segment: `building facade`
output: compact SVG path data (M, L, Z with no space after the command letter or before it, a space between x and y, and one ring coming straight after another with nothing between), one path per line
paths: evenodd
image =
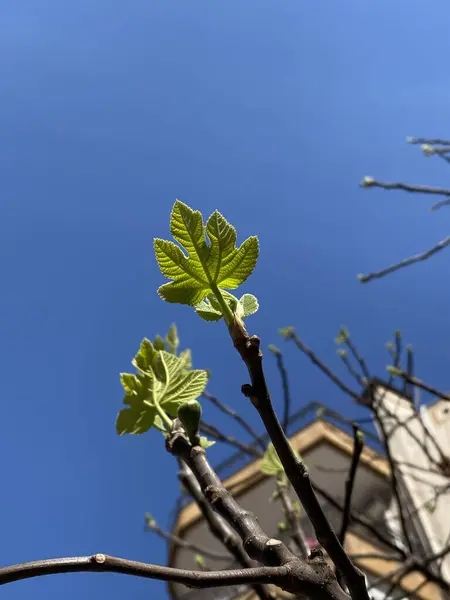
M408 536L414 547L414 555L426 557L441 550L449 544L450 518L449 474L434 468L441 458L437 445L448 457L450 445L450 403L435 403L417 415L411 400L380 382L372 381L368 394L383 406L383 422L378 425L379 436L388 431L391 454L398 463L398 475L402 480L402 497L408 508ZM411 572L394 587L391 574L399 571L402 562L378 558L382 554L393 554L384 541L392 540L401 545L403 541L390 481L390 465L376 436L368 431L355 482L352 511L371 526L369 530L360 523L351 522L344 546L372 585L371 594L373 600L384 600L389 590L391 599L404 595L412 600L444 600L441 590L418 572ZM300 417L292 423L298 431L290 437L291 445L299 452L307 466L319 499L333 527L339 530L345 494L345 481L353 450L353 441L349 422L317 403L313 403L301 411ZM265 475L260 468L262 462L258 459L236 467L231 475L222 478L225 486L244 508L253 512L267 534L289 542L289 530L279 530L284 518L280 502L270 500L275 490L275 478ZM188 501L178 512L173 530L174 534L218 553L223 552L223 547L210 532L196 504ZM169 584L170 594L174 600L231 600L238 598L250 599L253 595L251 588L244 586L191 591L183 586ZM170 566L188 569L198 568L193 552L172 543L169 552ZM226 569L238 567L230 558L207 559L207 567L211 569ZM315 544L314 533L307 516L300 512L301 525L311 549ZM440 575L450 583L448 555L439 566ZM227 463L228 468L244 458L237 455ZM423 421L429 431L423 445ZM416 438L415 446L410 438L410 430ZM429 440L431 434L439 444Z

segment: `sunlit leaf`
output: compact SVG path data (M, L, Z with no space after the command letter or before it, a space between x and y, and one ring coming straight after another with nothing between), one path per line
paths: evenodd
M235 289L247 279L255 267L259 252L258 239L254 236L249 238L237 249L236 244L236 231L217 210L209 218L205 227L201 213L193 210L177 199L172 210L170 224L172 236L180 244L187 254L175 243L157 238L154 242L155 255L162 274L172 281L161 286L158 290L159 295L167 301L195 306L201 303L213 290L213 286L222 289ZM210 243L208 246L206 234Z

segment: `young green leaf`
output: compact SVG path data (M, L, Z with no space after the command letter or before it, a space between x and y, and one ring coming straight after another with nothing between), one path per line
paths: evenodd
M280 459L272 443L270 443L262 459L260 468L263 473L267 475L274 476L278 476L284 474L284 469ZM301 460L300 456L297 450L293 449L293 452L300 462Z
M257 312L259 306L257 298L251 294L244 294L239 300L237 308L237 313L239 317L244 318L253 314Z
M261 470L264 474L269 475L277 475L283 473L284 471L282 464L274 447L272 443L270 443L263 457L261 465Z
M171 353L176 355L177 353L180 342L179 341L177 329L176 324L172 323L169 329L168 335L167 335L166 339L168 346L169 350Z
M157 335L154 337L153 345L156 351L165 350L166 348L165 342L164 340L161 336Z
M156 412L156 408L142 404L136 404L130 408L122 409L119 413L116 420L116 430L118 435L131 434L140 434L144 433L150 429L154 422Z
M244 294L239 300L229 292L222 290L222 294L224 299L231 311L236 313L239 318L243 319L255 313L259 307L257 299L254 295L248 294ZM197 314L206 321L219 321L223 316L223 311L214 294L208 294L204 300L195 307Z
M195 562L197 566L201 568L205 567L206 563L205 559L204 559L203 555L199 554L196 554L195 557Z
M236 231L217 210L208 219L205 229L201 213L193 210L178 199L174 205L171 215L171 232L174 238L186 251L188 256L173 242L160 239L154 239L155 255L162 274L173 281L161 286L158 290L159 295L167 301L195 306L203 301L209 294L221 289L235 289L247 279L255 267L259 252L258 239L254 236L250 237L237 249L236 244ZM206 244L206 233L211 245Z
M200 446L205 449L206 449L216 444L216 442L211 440L208 440L206 436L200 436Z
M158 429L164 432L167 428L161 419L161 415L157 415L157 405L169 418L176 418L178 407L191 400L195 400L205 389L207 381L207 372L202 370L191 370L191 362L190 351L186 350L178 357L164 350L157 351L149 340L144 339L136 356L132 361L137 369L137 374L121 373L121 382L125 392L124 403L130 407L122 409L117 417L116 428L118 434L140 434L146 432L153 424Z
M192 368L192 358L190 349L185 349L187 350L184 350L180 353L179 358L181 359L182 363L181 363L183 368L188 370Z

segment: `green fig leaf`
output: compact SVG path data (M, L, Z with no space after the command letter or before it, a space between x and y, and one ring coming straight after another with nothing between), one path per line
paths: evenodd
M278 476L284 474L284 469L280 459L272 443L270 443L262 459L260 468L263 473L267 475L274 476ZM300 462L301 460L300 456L297 450L293 449L293 452Z
M177 199L172 210L170 224L172 236L186 251L187 255L173 242L156 238L154 242L155 255L162 274L172 281L161 286L157 293L166 301L194 306L200 304L215 288L226 289L235 289L249 277L255 267L259 252L258 238L253 236L244 241L240 248L236 247L236 229L216 210L204 225L201 213L193 210ZM207 245L206 234L211 244Z

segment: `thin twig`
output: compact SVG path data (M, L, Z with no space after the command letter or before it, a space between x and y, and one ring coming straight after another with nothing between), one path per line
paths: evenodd
M205 422L201 420L199 428L201 432L206 434L218 441L231 445L255 457L259 457L260 455L259 451L252 447L251 445L243 443L231 436L224 434L215 426Z
M347 350L339 349L337 351L338 356L340 357L347 369L349 373L356 381L359 385L364 385L364 381L362 376L356 371L351 362L347 354Z
M450 189L430 187L430 186L413 185L396 182L382 182L366 176L361 183L361 187L368 188L381 188L387 190L400 190L412 193L419 193L437 195L450 196Z
M406 350L406 372L409 377L414 377L414 354L413 349L411 345L407 345ZM411 399L413 399L414 390L414 386L409 382L405 379L403 389L403 394Z
M407 139L407 143L415 145L418 144L441 145L444 146L450 145L450 141L444 139L436 138L420 138L408 137Z
M422 389L441 399L446 401L450 401L450 395L444 393L438 390L434 387L411 375L405 371L400 369L396 369L394 375L402 378L406 381L413 385Z
M352 390L337 377L316 355L313 351L302 342L295 332L295 331L292 327L285 336L285 339L289 340L289 339L293 340L296 345L316 366L344 392L349 395L355 400L359 400L359 395Z
M441 241L430 249L420 254L415 255L407 259L401 261L384 269L365 275L358 275L359 282L365 283L377 278L381 278L398 270L409 266L418 262L423 261L429 258L446 247L450 244L450 236Z
M364 446L364 439L363 435L355 423L353 426L353 449L351 463L347 478L345 484L345 498L343 515L339 539L342 545L344 546L346 533L350 522L350 514L353 490L356 477L356 474L360 459Z
M345 343L349 349L355 359L359 364L361 368L363 375L369 380L371 376L365 360L359 352L357 348L351 339L349 333L345 338Z
M291 535L302 557L307 558L309 554L309 549L306 541L306 537L300 522L299 516L295 509L287 488L285 484L278 482L277 485L277 493L282 505L285 516L291 530Z
M284 362L283 356L281 352L277 347L273 345L269 345L269 348L276 358L277 364L281 379L282 383L283 393L283 413L282 426L285 432L287 433L290 417L291 400L290 391L287 372Z
M450 205L450 198L447 198L436 203L431 206L430 210L433 211L439 210L441 208ZM443 157L447 160L449 160L448 157Z
M215 552L201 545L189 542L160 528L157 523L150 519L147 519L146 527L145 530L154 533L160 537L181 548L195 552L212 559L219 560L230 560L230 554Z
M264 442L260 438L253 428L249 425L247 421L240 416L237 412L214 396L207 391L204 391L201 395L209 401L220 410L232 418L251 436L253 440L257 442L264 451L265 447Z
M112 572L141 577L178 583L194 588L205 588L240 584L265 583L276 583L283 580L286 576L287 569L283 567L269 567L265 566L256 568L205 572L188 570L149 564L110 556L103 554L97 554L90 556L47 559L8 566L0 569L0 585L29 578L52 574L78 572Z
M373 399L371 404L371 408L379 427L382 437L383 444L385 449L386 455L390 469L390 478L393 494L397 505L403 540L412 554L413 549L406 523L406 518L404 512L404 506L400 494L400 489L397 474L397 466L393 458L384 421L380 415Z

